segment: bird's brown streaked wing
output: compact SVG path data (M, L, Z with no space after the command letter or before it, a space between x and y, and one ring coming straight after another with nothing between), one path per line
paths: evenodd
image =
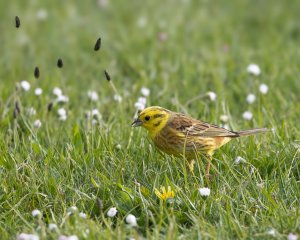
M171 124L170 122L169 126L181 132L185 135L191 136L210 137L237 137L240 135L239 134L218 126L204 122L203 122L199 120L193 119L182 114L176 114L173 118Z

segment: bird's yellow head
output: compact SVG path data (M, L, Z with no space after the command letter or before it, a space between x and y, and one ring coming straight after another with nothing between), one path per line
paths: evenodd
M132 124L132 126L136 127L141 126L147 129L149 132L151 138L154 138L159 131L165 126L168 121L170 117L170 111L161 107L156 106L152 106L147 108L140 112L137 118Z

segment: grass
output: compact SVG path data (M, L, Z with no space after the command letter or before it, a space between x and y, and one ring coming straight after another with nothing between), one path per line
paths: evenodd
M0 3L1 54L0 87L0 231L1 239L14 239L21 233L33 233L44 239L57 239L61 235L76 235L81 239L178 239L286 239L289 233L300 234L299 211L299 150L300 87L299 80L299 47L300 29L298 25L299 2L267 1L142 1L109 1L107 7L102 7L95 1L31 1ZM223 113L230 116L229 126L235 130L262 127L273 128L272 132L231 142L215 154L212 171L213 180L207 184L203 176L204 163L200 160L194 175L187 173L183 160L160 154L148 139L145 130L130 128L135 111L134 103L138 100L142 86L151 89L146 105L158 105L218 124ZM173 201L161 202L153 192L161 186L170 186L177 192ZM70 99L66 104L54 104L50 112L46 107L56 99L51 90L59 86ZM85 118L85 111L97 108L101 114L97 124ZM262 75L250 76L245 69L252 61L260 66ZM138 227L132 229L124 221L129 212L137 217ZM27 93L16 87L23 78L30 82L31 88ZM64 106L68 116L66 122L58 120L57 110ZM89 90L97 91L100 100L91 103L86 95ZM213 102L206 98L197 98L209 91L217 92L217 100ZM210 187L210 197L200 197L198 187ZM269 92L263 96L258 89L260 82L269 85ZM118 215L109 219L106 214L110 207L117 207ZM102 37L102 47L97 53L92 49L98 37ZM251 121L243 120L242 113L248 109L254 114ZM251 92L258 98L251 106L246 101L246 97ZM114 89L104 76L104 68L111 74ZM17 14L21 20L21 28L14 28L14 18ZM37 13L42 9L46 10L48 17L39 20ZM16 101L20 104L21 114L13 116ZM40 78L34 79L33 72L37 65L41 71ZM38 208L42 213L40 217L32 217L31 211ZM58 58L63 58L64 67L60 69L55 66ZM41 96L34 96L36 86L44 89ZM233 163L238 155L247 160L239 164ZM26 112L31 106L37 110L33 117ZM41 128L35 128L33 123L38 118L42 123ZM48 230L49 223L57 224L58 230ZM120 103L113 99L117 93L123 97ZM79 209L68 214L73 205ZM79 212L85 213L87 218L80 217ZM275 230L274 236L269 232Z

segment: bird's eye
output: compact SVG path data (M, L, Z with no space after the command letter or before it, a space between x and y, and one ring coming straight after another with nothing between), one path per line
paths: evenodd
M145 120L148 121L150 120L150 116L145 116Z

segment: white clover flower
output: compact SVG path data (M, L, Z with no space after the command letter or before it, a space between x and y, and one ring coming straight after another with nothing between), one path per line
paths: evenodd
M145 97L149 96L150 92L150 89L146 88L147 87L142 87L141 90L141 94Z
M139 97L137 102L142 103L140 104L146 105L147 99L144 97Z
M131 225L133 227L137 226L137 222L136 218L133 214L129 214L127 215L125 220L127 224Z
M260 83L259 90L262 94L267 94L269 88L268 87L266 84L262 83L261 85Z
M217 97L217 94L214 92L211 91L207 92L207 94L211 101L215 101Z
M18 235L17 240L39 240L39 236L32 234L30 234L22 233Z
M88 91L88 98L92 101L97 101L98 99L98 95L96 91Z
M276 234L276 230L274 228L270 228L267 232L267 234L272 235L270 236L275 236Z
M36 18L39 20L43 20L47 19L48 15L48 13L46 9L39 9L36 14Z
M55 87L53 90L53 94L57 96L58 96L62 95L62 91L59 87Z
M144 28L147 24L147 18L143 17L140 17L137 22L137 26L141 28Z
M288 240L297 240L298 239L298 235L291 233L289 233L289 235L287 237Z
M122 97L119 95L115 94L114 96L114 100L120 103L121 101L122 103Z
M33 107L29 107L27 110L28 115L31 116L36 115L36 111Z
M56 224L52 223L51 222L48 226L48 228L50 231L58 229L58 226Z
M79 211L78 210L78 208L76 206L72 206L68 209L73 212Z
M59 108L57 112L59 116L66 116L66 114L67 114L65 109L63 108Z
M243 118L246 120L250 120L254 117L253 116L252 112L248 111L245 111L243 114Z
M210 189L206 187L202 188L199 188L199 192L201 196L209 196L210 194Z
M58 95L56 101L59 103L65 103L69 102L69 100L68 96L64 95L60 94L62 95Z
M230 128L228 124L223 124L222 127L228 130L230 130Z
M145 105L139 102L136 102L134 105L137 110L143 110L145 107Z
M241 162L246 162L246 161L243 157L239 156L235 159L234 163L237 164L239 164Z
M221 115L220 118L221 121L224 122L228 122L229 118L229 116L227 115Z
M94 109L91 111L91 115L94 116L99 116L100 114L99 110L98 109Z
M98 124L98 120L96 119L92 119L92 125L97 125Z
M41 216L41 212L37 209L35 209L32 211L32 215L33 217L37 216Z
M248 94L247 99L246 97L246 101L250 104L251 104L256 100L256 96L253 94Z
M44 91L40 88L36 88L35 91L35 95L38 96L42 94L43 92Z
M82 212L80 212L79 215L81 218L87 218L87 214L86 214Z
M68 240L78 240L79 239L76 235L72 235L68 237Z
M36 128L40 128L42 124L42 122L38 119L34 121L33 126Z
M122 148L121 144L117 144L116 147L116 149L120 149L118 150L122 149Z
M249 64L247 68L247 72L250 74L252 74L256 76L260 75L261 72L260 67L256 64Z
M21 84L21 88L25 91L29 91L31 86L30 87L30 83L28 81L24 80L22 82L21 80L20 86Z
M111 218L114 218L112 217L116 216L117 212L118 212L116 208L117 207L113 207L109 209L107 213L107 216Z
M59 115L59 120L62 121L66 121L67 119L67 115L61 115L60 117Z

